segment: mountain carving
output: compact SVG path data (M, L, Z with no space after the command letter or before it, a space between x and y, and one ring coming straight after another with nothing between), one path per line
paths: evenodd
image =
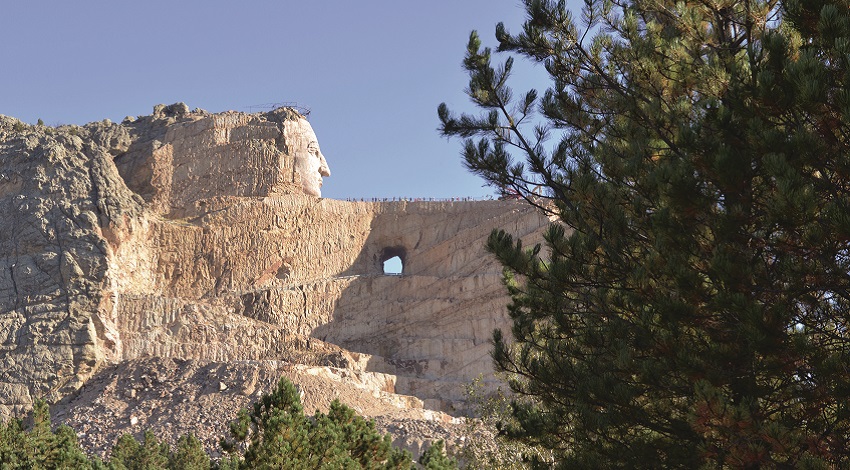
M74 126L31 126L0 115L0 417L21 416L38 397L53 403L57 418L82 430L81 442L100 449L104 437L149 428L174 436L184 432L168 417L220 407L216 423L254 399L283 374L302 384L306 404L322 408L333 396L349 397L360 410L403 437L415 452L424 437L398 430L400 419L448 425L467 408L466 386L481 375L486 388L500 384L492 372L489 339L494 327L509 330L500 266L483 249L491 229L505 229L533 245L550 221L530 206L514 201L420 201L360 202L333 200L314 196L330 171L305 117L288 108L255 114L231 112L212 114L177 104L155 107L153 115ZM383 260L401 255L403 275L384 275ZM210 418L208 444L213 447L218 425ZM172 407L170 414L155 413L156 406Z

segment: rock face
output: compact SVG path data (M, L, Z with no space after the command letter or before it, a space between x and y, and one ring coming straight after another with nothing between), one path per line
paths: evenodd
M117 232L128 230L132 221L142 216L143 201L126 187L112 160L113 156L126 150L131 138L125 128L109 123L100 123L62 132L44 133L7 117L0 120L0 153L2 157L0 176L0 253L0 360L0 415L16 414L30 407L34 398L43 397L52 401L80 387L102 363L120 359L120 340L108 307L112 277L110 262L113 252L109 239Z
M287 107L261 114L189 112L185 105L157 106L152 116L58 128L31 126L0 115L0 366L0 416L21 415L37 397L69 404L94 374L117 374L121 367L154 358L211 364L282 363L344 372L407 407L452 412L464 408L464 385L480 375L494 385L488 343L492 329L508 327L500 266L483 251L484 241L493 228L503 228L534 244L550 221L526 205L512 201L450 201L349 202L317 198L322 177L331 175L305 117ZM403 261L403 275L384 275L383 262L396 255Z

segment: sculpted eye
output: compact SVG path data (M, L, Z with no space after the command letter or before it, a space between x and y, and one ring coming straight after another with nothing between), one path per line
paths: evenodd
M308 152L315 154L319 153L319 147L317 143L318 142L312 142L308 144L307 148Z

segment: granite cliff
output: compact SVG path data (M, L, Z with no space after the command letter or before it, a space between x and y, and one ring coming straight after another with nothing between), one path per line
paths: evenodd
M52 402L58 419L80 429L82 442L98 450L114 433L151 428L167 436L182 433L175 416L210 416L208 444L213 445L217 424L261 393L282 374L301 384L307 407L325 407L331 398L339 396L402 438L415 452L423 440L440 437L465 407L465 385L483 375L485 387L497 386L488 352L492 329L508 327L500 266L483 251L484 241L493 228L503 228L533 244L550 221L533 209L516 201L431 201L353 202L319 198L322 177L331 175L308 121L290 107L252 115L233 112L211 114L179 104L155 107L153 115L58 128L28 125L0 115L0 417L22 415L37 397ZM383 262L396 255L403 261L403 275L384 275Z

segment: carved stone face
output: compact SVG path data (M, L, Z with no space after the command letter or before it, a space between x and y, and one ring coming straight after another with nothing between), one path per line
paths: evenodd
M321 197L321 187L323 183L322 177L330 177L330 171L327 163L320 150L316 135L307 119L300 118L293 121L285 121L285 127L287 147L294 154L296 171L300 174L303 189L306 194Z

